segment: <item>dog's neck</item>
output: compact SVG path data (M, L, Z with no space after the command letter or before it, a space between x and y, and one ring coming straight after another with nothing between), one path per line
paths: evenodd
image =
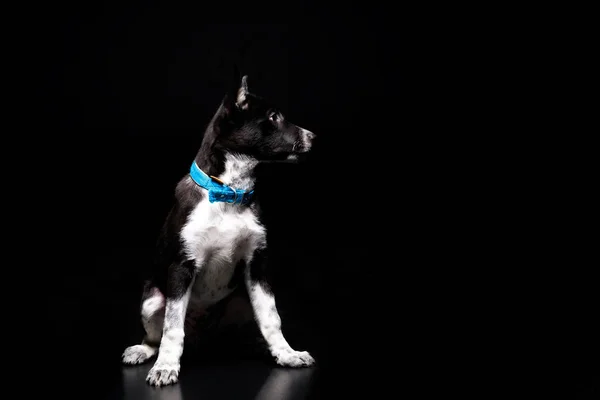
M253 157L228 150L219 140L219 134L220 130L218 120L218 116L223 113L223 105L221 105L215 116L207 128L204 137L201 147L195 159L196 164L206 175L217 177L224 183L232 188L248 190L253 189L255 180L254 172L255 168L258 164L258 160Z
M255 178L255 169L259 162L253 157L247 155L220 150L212 147L210 154L202 154L202 150L198 155L195 160L199 168L207 174L216 177L229 186L236 189L250 190L254 188Z
M236 189L240 189L249 190L254 188L255 178L255 168L259 161L254 158L246 155L230 153L225 153L224 172L218 176L219 179L228 185Z

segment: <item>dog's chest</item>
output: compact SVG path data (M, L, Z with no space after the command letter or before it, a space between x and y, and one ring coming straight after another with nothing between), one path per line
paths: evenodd
M252 209L248 207L223 203L211 203L204 199L193 210L181 232L181 237L187 257L195 262L197 271L193 292L194 302L206 305L213 304L228 295L235 288L229 286L237 264L242 261L249 262L255 249L264 245L266 236L264 227L260 224Z

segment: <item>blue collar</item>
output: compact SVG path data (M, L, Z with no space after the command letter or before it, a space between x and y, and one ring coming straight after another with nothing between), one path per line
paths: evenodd
M237 204L248 205L252 199L254 190L248 191L238 189L234 189L228 186L217 178L213 176L209 176L200 169L195 162L193 162L190 169L190 175L193 181L200 186L208 190L209 194L209 200L211 203L216 202L223 202Z

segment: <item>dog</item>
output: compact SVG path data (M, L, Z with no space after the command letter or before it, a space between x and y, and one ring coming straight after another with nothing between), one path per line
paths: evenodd
M145 380L154 387L177 383L184 344L186 314L199 313L223 300L241 285L245 286L256 323L272 357L278 365L288 367L302 367L314 365L315 359L306 351L297 351L290 346L283 335L273 292L266 278L267 245L265 224L261 222L260 203L254 190L256 166L263 162L295 162L311 150L316 134L288 121L279 109L263 98L248 91L248 77L244 74L226 94L206 129L198 152L187 174L176 185L174 203L166 219L158 239L157 258L151 278L145 281L141 304L141 318L145 333L142 343L126 348L122 355L122 363L130 365L143 363L158 355Z

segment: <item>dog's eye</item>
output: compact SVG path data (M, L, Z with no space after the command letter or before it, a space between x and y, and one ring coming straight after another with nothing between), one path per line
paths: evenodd
M271 112L269 115L269 119L273 122L275 122L279 121L279 114L275 112Z

